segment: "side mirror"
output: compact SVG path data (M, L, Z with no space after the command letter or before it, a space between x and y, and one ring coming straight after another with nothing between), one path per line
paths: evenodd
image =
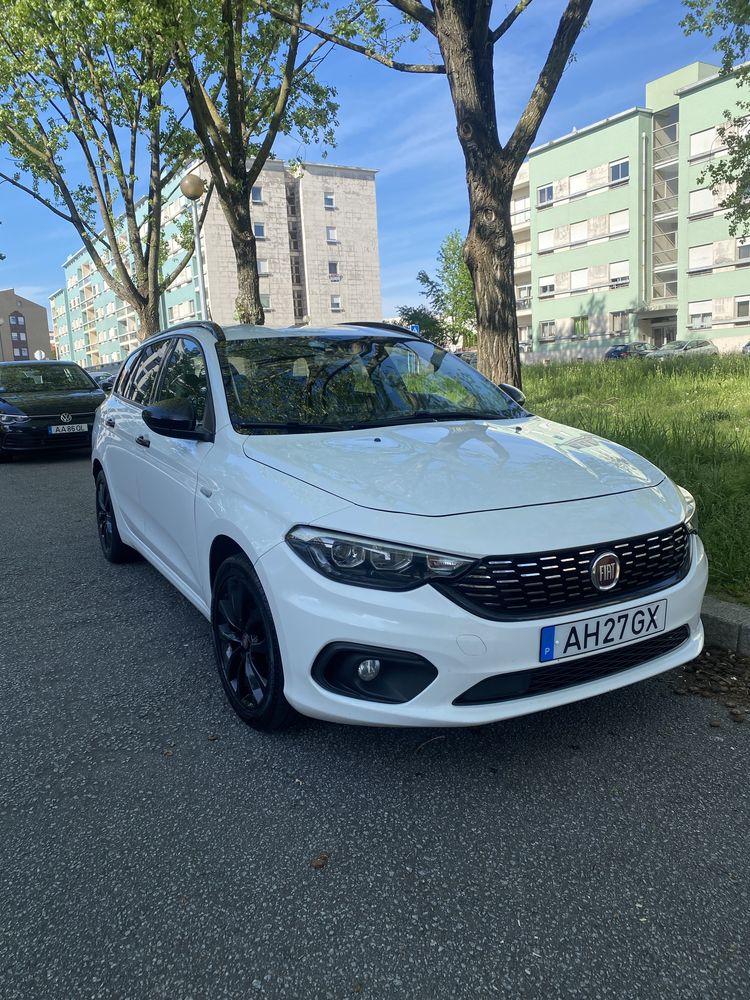
M524 406L526 401L525 394L519 389L511 385L503 383L499 383L498 386L520 406Z
M213 440L213 436L209 431L196 429L195 405L191 400L176 398L156 402L142 410L142 417L147 426L156 433L164 436L186 440L207 441Z

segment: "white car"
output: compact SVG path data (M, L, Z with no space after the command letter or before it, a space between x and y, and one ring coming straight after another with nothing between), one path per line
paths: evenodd
M719 350L712 341L703 339L697 339L689 341L676 340L668 342L658 349L652 351L646 356L650 359L662 360L666 358L681 357L692 357L702 355L719 355Z
M589 697L671 669L694 658L702 648L701 604L707 577L706 555L693 525L694 500L649 462L621 446L530 414L515 399L449 352L406 332L373 326L278 330L197 322L173 328L144 342L125 362L111 397L98 408L92 440L99 536L104 554L113 563L140 552L211 621L220 676L229 701L242 719L259 729L280 728L297 712L323 719L371 725L452 726L488 723Z

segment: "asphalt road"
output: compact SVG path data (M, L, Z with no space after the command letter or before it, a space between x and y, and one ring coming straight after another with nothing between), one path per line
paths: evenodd
M56 455L0 466L0 557L2 568L0 663L0 995L3 1000L294 998L445 1000L492 998L687 1000L746 998L750 995L750 881L748 877L750 725L729 722L725 710L707 700L674 694L666 678L537 716L474 730L399 731L349 728L309 721L283 736L263 736L241 725L224 701L211 656L207 623L145 562L112 568L100 556L93 518L93 489L86 459ZM323 851L331 858L319 871L310 864Z

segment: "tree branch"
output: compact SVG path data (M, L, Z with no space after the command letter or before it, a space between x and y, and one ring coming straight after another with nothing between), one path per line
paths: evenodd
M297 21L289 15L273 7L264 0L250 0L257 6L266 13L292 26L300 29L331 43L358 53L391 69L409 73L444 74L446 70L444 64L410 64L398 62L371 49L329 32L301 20Z
M578 37L592 5L592 0L570 0L563 14L547 58L527 105L503 151L504 157L517 172L528 153L569 59L574 44Z
M405 14L423 25L431 34L436 35L437 31L435 14L418 0L387 0L390 4L400 10Z
M532 0L519 0L514 9L510 11L497 28L490 32L490 40L493 45L506 33L515 21L526 9L531 4Z

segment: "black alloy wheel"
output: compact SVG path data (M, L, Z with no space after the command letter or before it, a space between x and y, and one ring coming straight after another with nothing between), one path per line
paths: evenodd
M269 605L250 563L243 555L229 557L219 568L213 586L211 620L217 664L222 684L232 707L243 721L259 730L272 731L287 727L295 715L283 695L283 671L277 637Z
M103 554L108 561L114 563L123 563L131 560L135 554L134 550L122 541L117 525L111 497L107 481L104 472L100 470L96 477L96 514L98 534Z

